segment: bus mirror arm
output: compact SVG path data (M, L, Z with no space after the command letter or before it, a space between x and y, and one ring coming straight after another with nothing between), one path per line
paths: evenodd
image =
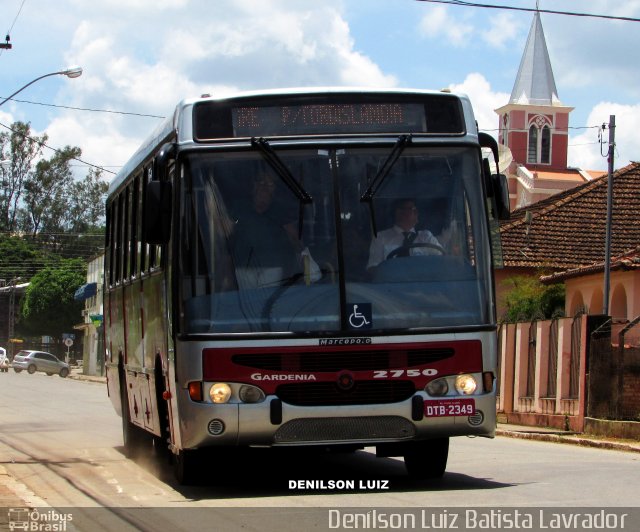
M480 146L491 149L494 159L496 167L496 173L492 175L488 159L483 159L483 163L482 172L485 177L485 183L488 197L491 198L495 217L500 220L506 220L510 218L510 207L508 183L507 177L499 171L499 163L498 143L493 137L486 133L481 132L478 134Z
M153 179L159 181L166 181L167 177L167 172L170 160L175 159L176 149L176 145L173 143L166 143L160 148L153 161Z

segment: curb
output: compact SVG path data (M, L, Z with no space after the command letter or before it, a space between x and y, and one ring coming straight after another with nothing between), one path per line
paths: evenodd
M629 444L621 442L616 442L608 440L601 440L573 435L561 435L554 433L528 432L522 432L500 429L496 429L496 435L510 438L533 440L576 445L587 447L621 451L640 453L640 442L637 444Z
M32 508L37 507L49 507L48 503L36 495L25 485L19 481L8 472L4 466L0 465L0 501L2 501L2 506L9 508L14 507Z

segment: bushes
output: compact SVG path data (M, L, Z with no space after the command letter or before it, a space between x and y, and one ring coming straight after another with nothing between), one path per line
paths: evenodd
M499 317L500 321L505 322L530 321L536 319L549 319L564 316L565 292L564 284L544 285L535 277L515 276L503 282L510 287L504 298L504 305L506 309L503 315Z

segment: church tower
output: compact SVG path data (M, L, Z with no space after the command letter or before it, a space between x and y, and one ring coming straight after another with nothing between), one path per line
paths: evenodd
M510 181L521 181L517 187L515 182L511 182L512 207L520 207L569 187L557 182L560 188L545 194L533 191L537 186L531 180L537 178L540 172L551 173L561 173L567 170L568 134L569 114L574 108L562 105L559 99L539 12L536 12L534 16L508 105L495 110L499 117L499 143L506 145L511 151L514 163L509 172ZM515 190L524 188L529 190Z
M495 111L500 115L499 142L508 146L511 150L515 161L532 169L544 169L561 170L567 167L568 134L569 114L574 108L564 106L559 100L539 12L536 12L534 16L509 103Z

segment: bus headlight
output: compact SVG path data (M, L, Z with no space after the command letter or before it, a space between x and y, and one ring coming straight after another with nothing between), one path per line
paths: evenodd
M264 401L265 395L263 391L259 388L254 386L248 385L241 385L239 392L239 399L245 403L258 403Z
M216 383L211 386L209 393L211 400L215 403L227 403L231 397L231 388L228 384L224 383Z
M443 396L447 394L449 390L449 386L446 378L442 378L431 381L425 387L425 392L431 396Z
M470 395L474 393L477 388L477 383L475 378L472 375L464 374L456 376L455 383L455 387L457 391L460 395Z

